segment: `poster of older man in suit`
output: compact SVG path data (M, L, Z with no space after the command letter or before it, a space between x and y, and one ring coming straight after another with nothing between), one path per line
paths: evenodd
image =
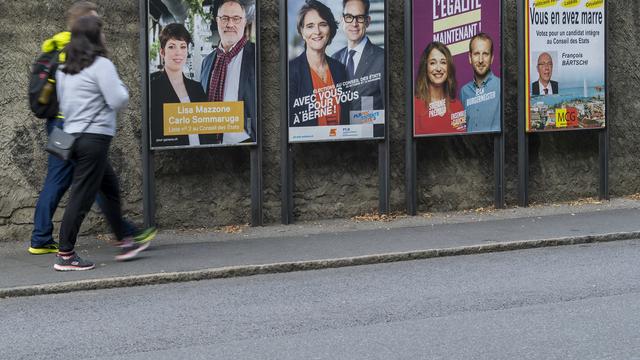
M530 132L573 131L588 129L601 129L606 127L606 101L607 97L606 76L606 8L604 0L593 0L546 2L527 0L524 14L526 39L525 44L525 86L522 90L525 95L526 130Z
M255 28L256 0L207 0L199 1L177 0L149 0L148 32L149 44L150 141L152 149L207 147L231 145L251 145L256 143L257 108Z
M384 138L385 106L385 2L381 0L288 0L288 50L289 142L349 140Z

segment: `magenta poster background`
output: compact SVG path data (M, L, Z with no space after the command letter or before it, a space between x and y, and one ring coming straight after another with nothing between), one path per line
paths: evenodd
M441 4L451 4L450 10L455 10L472 7L474 10L465 11L468 12L476 10L475 5L480 5L481 12L480 31L486 33L492 38L494 46L494 61L491 67L492 71L496 76L501 77L501 0L413 0L413 80L415 89L415 77L417 73L421 54L428 44L433 41L434 7L434 2L437 9L441 9ZM468 59L468 47L466 52L454 56L454 62L456 70L456 77L458 85L458 93L462 86L473 79L473 71ZM457 15L466 13L464 12L456 13ZM458 8L454 8L457 4Z
M500 72L502 65L500 61L502 45L500 42L500 28L502 24L500 22L500 0L413 0L413 79L415 83L415 75L418 70L418 66L422 52L433 39L433 17L434 1L438 6L440 3L463 4L473 4L478 3L482 12L481 23L481 32L488 33L493 41L493 52L494 60L491 69L496 76L500 77ZM462 86L473 79L473 70L469 62L468 52L453 56L456 67L456 78L458 81L458 87Z

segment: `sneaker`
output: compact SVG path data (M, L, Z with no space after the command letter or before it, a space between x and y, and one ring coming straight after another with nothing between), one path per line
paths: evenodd
M74 253L74 254L67 257L60 256L60 254L56 255L56 260L54 265L54 269L58 271L77 271L94 269L95 267L94 263L84 260Z
M28 252L31 254L35 255L39 255L53 253L58 253L58 249L59 249L58 243L54 242L37 247L32 246L28 248Z
M157 233L157 229L154 227L150 227L148 228L143 230L139 232L133 237L133 241L137 244L141 245L149 242L154 239Z
M142 251L146 249L150 244L148 239L147 242L141 244L131 239L125 240L122 244L118 246L120 249L120 253L114 257L118 261L126 261L134 258Z

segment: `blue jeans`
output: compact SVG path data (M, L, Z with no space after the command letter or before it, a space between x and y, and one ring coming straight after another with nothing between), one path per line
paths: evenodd
M42 190L37 201L34 216L34 228L32 233L31 244L32 247L40 247L54 241L52 236L53 228L53 224L52 219L61 199L70 186L73 180L74 164L69 161L65 161L49 154L47 173ZM137 228L125 219L124 224L124 230L125 236L132 236L137 232ZM49 119L47 122L47 134L50 134L55 126L62 128L62 121L55 119ZM102 210L104 201L99 193L95 200Z

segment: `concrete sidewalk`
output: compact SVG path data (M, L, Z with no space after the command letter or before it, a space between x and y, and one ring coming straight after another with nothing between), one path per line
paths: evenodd
M143 252L139 258L129 262L119 263L114 260L115 249L96 237L79 238L77 249L81 256L96 262L96 270L64 273L52 271L54 254L35 256L27 253L28 242L0 243L0 297L22 296L83 290L173 282L347 266L488 252L639 238L640 200L616 199L611 201L601 202L590 201L578 203L499 210L428 214L412 217L397 217L390 221L331 220L301 223L288 226L274 225L258 228L242 227L238 233L226 233L222 231L160 231L149 250Z

